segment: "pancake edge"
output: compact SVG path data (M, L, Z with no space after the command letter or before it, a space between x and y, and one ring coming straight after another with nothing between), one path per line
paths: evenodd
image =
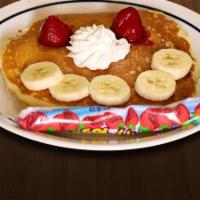
M6 77L6 76L3 69L3 55L6 49L8 43L13 39L16 39L21 36L19 34L11 39L7 39L3 44L1 48L0 57L0 67L2 74L3 77L5 81L7 88L11 94L14 94L20 101L24 103L28 106L39 106L43 107L46 106L55 107L59 107L63 106L66 107L66 105L56 104L52 103L48 101L41 100L35 97L22 93L20 89ZM175 23L177 24L179 31L177 35L179 37L181 37L185 39L190 45L190 52L193 58L193 61L194 69L192 73L192 77L196 84L196 93L193 95L195 96L199 95L200 97L200 92L198 92L200 88L200 81L198 81L200 76L200 65L195 59L193 56L192 50L192 46L189 38L186 31L176 22ZM169 17L161 12L157 11L149 11L151 12L164 15L166 17L171 20L173 19ZM23 30L22 33L23 34L30 29L30 27Z

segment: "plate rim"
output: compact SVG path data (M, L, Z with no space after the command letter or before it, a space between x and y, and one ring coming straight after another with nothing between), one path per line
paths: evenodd
M0 127L1 127L10 132L33 141L42 143L54 146L66 148L83 150L100 151L114 151L129 150L147 148L164 144L182 139L199 131L200 131L200 124L190 129L186 130L167 136L167 132L163 137L148 141L142 141L138 142L136 141L131 143L115 144L99 144L83 143L79 140L76 144L74 141L73 143L69 137L67 142L65 138L54 136L50 136L46 134L38 134L23 130L17 127L13 127L8 124L5 120L3 116L0 116ZM53 2L51 6L56 5L55 3L61 4L61 2L66 3L82 3L86 2L101 3L106 3L123 4L132 6L138 4L138 2L145 7L149 7L143 2L149 2L149 0L136 0L131 2L127 1L111 0L102 0L101 2L96 0L82 1L78 1L74 0L66 1L58 0L56 1L48 0L48 2ZM26 0L21 0L23 1L16 2L0 9L0 14L6 10L11 9L16 6L20 6ZM199 14L191 10L179 5L168 1L158 2L162 4L168 3L177 7L177 6L190 12L194 15L200 16ZM5 22L15 16L17 13L14 14L4 19L0 18L0 26ZM187 21L185 22L192 27L200 33L200 29L191 23ZM46 0L40 0L40 2L44 2L49 5ZM31 11L31 8L25 10ZM162 12L167 13L163 9ZM153 7L150 7L159 10ZM22 14L23 12L19 12ZM37 4L36 2L33 3Z
M142 1L148 2L148 0L140 0L138 4L137 0L134 0L134 2L130 2L121 0L100 0L102 1L96 0L59 0L51 2L51 0L49 0L49 3L45 2L45 4L38 5L28 8L6 17L2 19L1 18L3 17L0 17L0 25L13 18L17 16L25 13L31 11L42 8L46 7L51 6L69 3L109 3L127 5L136 6L144 8L162 12L187 24L193 28L197 31L200 32L200 28L199 28L188 21L174 14L168 12L162 9L157 8L143 4ZM175 5L183 8L193 13L194 14L199 16L199 14L181 5L171 2L167 1L170 5L171 3ZM16 2L11 4L10 4L0 9L0 14L2 13L1 11L4 9L8 9L13 6L18 5L20 2ZM27 1L27 0L22 0L21 2L28 2ZM40 2L43 2L43 0L40 0ZM30 4L31 0L29 0L29 2Z

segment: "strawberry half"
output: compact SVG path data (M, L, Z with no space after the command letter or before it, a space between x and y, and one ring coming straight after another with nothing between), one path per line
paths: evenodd
M55 16L49 16L42 26L39 37L38 42L39 40L39 43L44 45L51 46L60 47L65 46L68 44L70 37L72 34L73 33L70 27L65 23Z
M115 33L118 39L119 38L125 38L129 41L128 42L137 44L143 39L144 35L144 30L140 16L138 12L135 8L131 7L127 7L127 8L121 10L117 15L114 20L112 25L112 29Z

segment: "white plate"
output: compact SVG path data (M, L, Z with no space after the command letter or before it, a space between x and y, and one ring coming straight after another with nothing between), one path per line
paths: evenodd
M144 9L157 9L163 11L179 23L187 31L192 44L193 53L196 59L200 62L200 48L199 44L200 38L200 31L198 27L200 27L200 15L188 9L176 4L166 1L138 0L128 0L131 2L119 1L101 1L79 2L55 0L23 0L0 9L0 45L8 38L16 34L17 30L27 28L35 21L50 15L68 13L80 13L115 11L117 11L128 6L133 6ZM143 139L134 139L130 137L125 139L118 138L106 139L104 141L93 138L92 139L70 136L67 138L58 137L44 134L38 134L24 131L18 128L11 120L0 115L0 126L5 129L13 133L32 140L56 146L68 148L90 150L97 150L101 151L106 150L117 150L136 149L149 147L163 144L183 138L197 132L200 130L200 126L193 127L189 129L179 129L156 135L142 138ZM11 116L15 115L21 108L16 100L7 93L2 77L0 76L0 99L1 105L0 112Z

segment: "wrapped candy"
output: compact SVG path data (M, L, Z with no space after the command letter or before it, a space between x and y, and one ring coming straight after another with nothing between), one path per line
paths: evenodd
M177 128L183 126L187 126L191 124L200 124L200 98L192 98L170 106L160 106L138 105L131 105L125 108L115 108L99 106L77 107L53 108L37 108L31 107L24 110L20 113L18 122L23 129L31 131L49 133L47 132L54 133L60 132L65 133L101 134L99 135L134 135L139 133L160 131Z

